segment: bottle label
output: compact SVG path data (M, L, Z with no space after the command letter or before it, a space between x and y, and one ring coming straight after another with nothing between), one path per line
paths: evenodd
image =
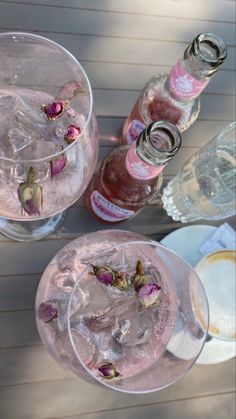
M207 84L208 84L209 80L202 82L196 79L182 67L181 61L180 59L172 69L170 73L170 77L169 81L170 85L170 89L175 96L181 99L189 98L198 96L203 91Z
M112 222L116 222L121 221L127 219L132 216L135 212L130 210L124 209L120 207L115 205L109 201L97 191L95 190L92 194L90 198L91 200L91 205L94 212L98 217L106 221Z
M158 176L160 172L164 169L165 165L164 165L157 167L152 166L143 161L137 154L136 149L136 143L133 143L130 147L127 153L126 158L126 167L129 173L133 178L137 179L146 180L154 178Z
M141 121L134 119L136 120L132 120L128 126L126 137L127 141L128 144L132 144L135 140L136 141L139 135L143 130L147 126L142 122Z

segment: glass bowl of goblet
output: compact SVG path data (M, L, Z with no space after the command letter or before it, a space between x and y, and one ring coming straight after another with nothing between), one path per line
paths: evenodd
M84 192L92 176L97 161L98 149L96 116L94 112L92 91L87 75L76 58L64 48L53 41L37 35L17 32L19 33L0 33L0 52L2 59L0 65L0 215L0 232L10 238L21 241L30 241L39 239L51 233L63 220L63 211L73 204Z
M207 299L202 285L194 269L173 252L158 243L140 235L124 231L108 230L87 234L73 241L59 251L46 268L39 283L36 298L36 321L40 336L45 346L54 359L62 366L72 371L78 376L88 381L101 384L111 389L127 393L147 393L159 390L172 384L182 377L193 366L202 350L207 335L209 314Z

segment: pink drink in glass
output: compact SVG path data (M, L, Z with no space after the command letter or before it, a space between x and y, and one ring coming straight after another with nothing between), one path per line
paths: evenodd
M50 217L62 211L74 203L83 192L91 176L91 171L87 171L87 167L93 167L96 161L97 154L96 150L97 146L96 140L97 130L95 117L92 113L90 126L85 127L86 115L82 113L87 108L86 98L82 96L77 100L81 113L76 112L72 107L75 100L68 107L62 116L54 121L48 120L40 105L51 103L55 100L51 95L40 91L16 89L10 90L0 90L0 105L5 113L0 115L0 134L1 140L0 163L0 216L16 220L30 220ZM18 189L20 184L25 181L29 167L34 167L36 174L36 183L42 187L43 203L39 210L40 214L28 216L22 209L18 196ZM80 128L82 134L74 144L68 145L64 138L69 125L74 125ZM51 162L55 162L60 156L65 158L66 163L62 170L52 179Z
M80 376L88 380L94 379L111 388L121 391L139 393L154 391L173 382L191 367L202 347L205 338L208 319L207 304L202 290L195 293L194 307L201 305L201 324L196 320L193 312L189 305L191 293L187 285L183 291L186 301L181 301L175 280L173 280L173 270L165 259L171 252L158 244L133 233L110 230L87 235L70 243L53 258L42 276L37 293L36 304L36 319L40 336L51 354L60 364L70 369ZM132 285L123 290L102 283L91 273L93 265L108 266L120 271L124 271L132 276L135 271L137 258L141 259L149 283L157 283L161 288L161 299L158 305L142 306ZM119 375L112 380L106 380L99 372L99 368L107 363L114 365ZM185 266L183 260L179 260L174 264L177 271L181 271L182 278L188 278L190 268ZM55 313L49 318L42 318L42 304L48 304ZM181 314L182 306L184 311L189 309L188 315ZM188 338L187 329L192 329ZM184 345L190 347L189 353ZM179 338L180 333L185 334Z

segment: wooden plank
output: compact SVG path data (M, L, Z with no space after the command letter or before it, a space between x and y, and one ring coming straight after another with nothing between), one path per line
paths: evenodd
M4 349L0 349L0 387L17 385L22 384L61 380L64 378L76 378L70 371L64 369L56 363L48 353L43 345L37 346L29 346ZM195 394L197 396L207 394L212 394L221 392L233 391L235 387L233 369L234 361L231 360L217 365L205 366L195 366L179 383L183 390L183 397L189 397ZM198 387L197 382L188 390L188 384L192 379L196 380L200 380ZM207 377L200 379L200 375L204 368L206 368ZM81 387L86 384L81 381ZM222 374L222 381L218 379ZM173 398L174 393L171 394Z
M228 125L228 121L215 121L211 120L207 121L198 119L186 132L182 133L182 147L201 147L204 145ZM115 118L109 117L98 117L98 127L100 135L100 146L119 146L119 141L120 131L125 121L125 117L119 117Z
M109 89L118 90L141 91L144 87L149 79L156 74L167 73L171 70L171 66L135 64L129 64L102 62L96 62L96 66L93 62L81 60L81 64L85 70L94 89ZM236 81L234 72L223 68L221 68L212 79L210 83L206 87L204 93L228 95L233 96L236 90ZM44 79L44 84L41 83L32 85L32 87L49 92L53 89L55 91L59 90L61 82L61 73L55 73L53 81L53 84L48 82L41 76L41 80ZM30 89L29 74L24 73L24 78L21 79L21 85ZM65 63L60 60L54 60L57 66L60 66L61 70ZM64 71L68 71L66 67Z
M235 394L221 394L214 396L206 397L199 400L194 399L181 401L165 404L157 404L141 406L125 409L106 412L103 411L86 415L86 419L100 419L102 414L102 419L120 419L122 413L122 419L132 419L130 418L141 419L148 415L148 419L189 419L210 418L212 417L212 412L214 412L214 419L233 419L235 416ZM76 416L64 417L64 419L78 419L84 417L78 413Z
M174 17L167 17L149 16L126 14L120 14L109 12L86 10L80 10L64 8L47 7L27 4L14 4L14 13L9 13L9 4L5 3L1 3L1 28L8 28L10 27L28 31L37 30L48 32L61 32L73 34L83 34L90 35L128 38L154 40L160 40L176 42L191 42L194 37L199 33L206 32L216 33L229 45L235 45L235 34L233 25L201 20L192 20L190 25L186 25L183 32L183 21ZM26 14L30 15L30 19L25 19Z
M6 276L4 277L0 276L0 311L15 310L30 309L34 309L34 298L37 288L38 283L41 275L39 274L30 274L28 275Z
M158 2L155 0L147 0L144 4L143 0L119 0L119 2L116 0L101 0L97 1L91 0L50 0L50 6L55 6L65 8L82 9L108 11L112 12L147 15L168 16L172 16L178 18L184 18L190 20L196 19L201 19L209 21L234 22L235 20L235 13L234 2L230 0L208 0L207 3L203 0L198 0L198 3L194 0L166 0L163 2ZM49 7L48 0L8 0L4 3L11 3L36 4L34 5L41 4Z
M80 61L84 60L104 62L123 63L158 65L159 64L165 66L174 64L179 58L183 56L184 50L187 46L189 42L181 43L177 43L161 41L155 41L131 39L126 39L107 37L101 37L89 35L69 35L61 33L48 33L40 30L36 33L55 41L63 46L75 56ZM235 47L229 47L226 61L223 65L225 70L235 70ZM4 29L0 26L0 32L4 32ZM15 26L7 29L16 30Z
M9 245L3 242L0 245L0 271L2 276L9 275L19 274L23 273L35 273L42 272L56 252L60 250L63 246L67 244L69 240L63 239L65 240L49 240L46 246L47 240L30 243L20 243L9 241Z
M147 82L153 75L165 72L169 72L172 66L161 66L163 65L153 66L142 64L137 65L117 63L103 63L97 62L95 66L93 62L83 61L81 63L87 73L93 88L104 89L102 88L126 90L142 90ZM207 93L213 93L234 95L236 89L236 84L235 75L233 71L224 70L224 64L221 68L211 80L204 91ZM135 77L133 76L135 71Z
M95 108L99 116L127 116L130 112L139 95L139 92L120 90L107 90L93 89ZM235 117L235 98L231 96L218 95L202 94L201 99L201 111L199 117L204 120L221 120L232 121Z
M181 224L175 223L170 219L160 207L156 206L148 206L141 211L137 216L129 220L114 225L101 223L95 220L88 212L86 208L80 207L71 207L65 220L61 228L56 231L54 235L55 240L47 239L41 241L29 243L18 243L3 239L0 243L0 276L8 275L38 273L42 272L56 252L72 239L80 235L99 230L117 228L115 229L129 230L146 235L155 235L159 238L172 228L180 226Z
M15 347L19 347L27 345L37 345L42 344L38 334L35 323L35 315L34 310L24 310L26 311L4 312L0 312L0 349L5 349L12 346Z
M0 388L4 386L11 385L29 383L53 380L51 381L74 377L71 373L60 366L55 362L47 352L43 345L38 346L22 347L3 349L0 350Z
M33 383L10 387L0 388L0 416L5 419L39 419L60 418L66 416L82 416L89 412L98 412L103 419L106 410L108 415L110 415L113 410L135 406L140 409L143 404L148 412L148 403L157 403L175 401L179 399L183 399L208 395L224 391L233 391L234 387L233 366L233 362L229 361L226 363L215 366L204 367L196 366L189 371L188 374L177 383L159 392L148 394L132 395L124 394L113 391L109 391L101 386L92 385L78 379L68 379L38 383ZM233 404L231 399L230 403L227 407L230 413ZM118 411L119 416L114 417L124 417L122 411ZM197 418L202 417L206 418L211 417L208 413L207 416L194 416ZM197 399L198 405L201 405L201 401ZM216 413L213 408L210 414L214 411L214 418ZM233 416L228 416L227 419L233 419ZM25 368L27 368L27 359L25 363ZM138 416L127 416L134 418ZM111 416L105 416L110 419Z

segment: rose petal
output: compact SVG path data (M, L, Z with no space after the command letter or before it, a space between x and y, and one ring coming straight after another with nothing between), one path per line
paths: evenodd
M47 116L49 120L54 120L60 116L61 116L64 111L65 107L65 102L61 101L56 101L46 105L42 105L42 109Z
M120 376L120 372L119 374L116 369L112 363L107 363L98 368L99 371L103 378L108 379L112 379L112 378Z
M93 272L97 279L98 280L106 285L112 285L113 282L115 277L114 273L110 268L103 266L94 266L93 264Z
M68 125L67 131L64 138L67 143L70 144L74 142L79 136L81 132L81 128L74 125L70 125L69 127Z
M65 167L67 162L67 157L66 159L65 155L62 155L50 161L50 173L51 179L55 178L57 176L63 171Z
M50 302L46 302L45 304L44 302L40 304L37 315L39 319L47 323L51 322L53 319L57 318L58 314L56 305Z
M140 301L143 306L147 307L159 302L160 301L161 291L161 287L156 284L152 283L151 284L147 284L142 287L138 292L138 297Z

